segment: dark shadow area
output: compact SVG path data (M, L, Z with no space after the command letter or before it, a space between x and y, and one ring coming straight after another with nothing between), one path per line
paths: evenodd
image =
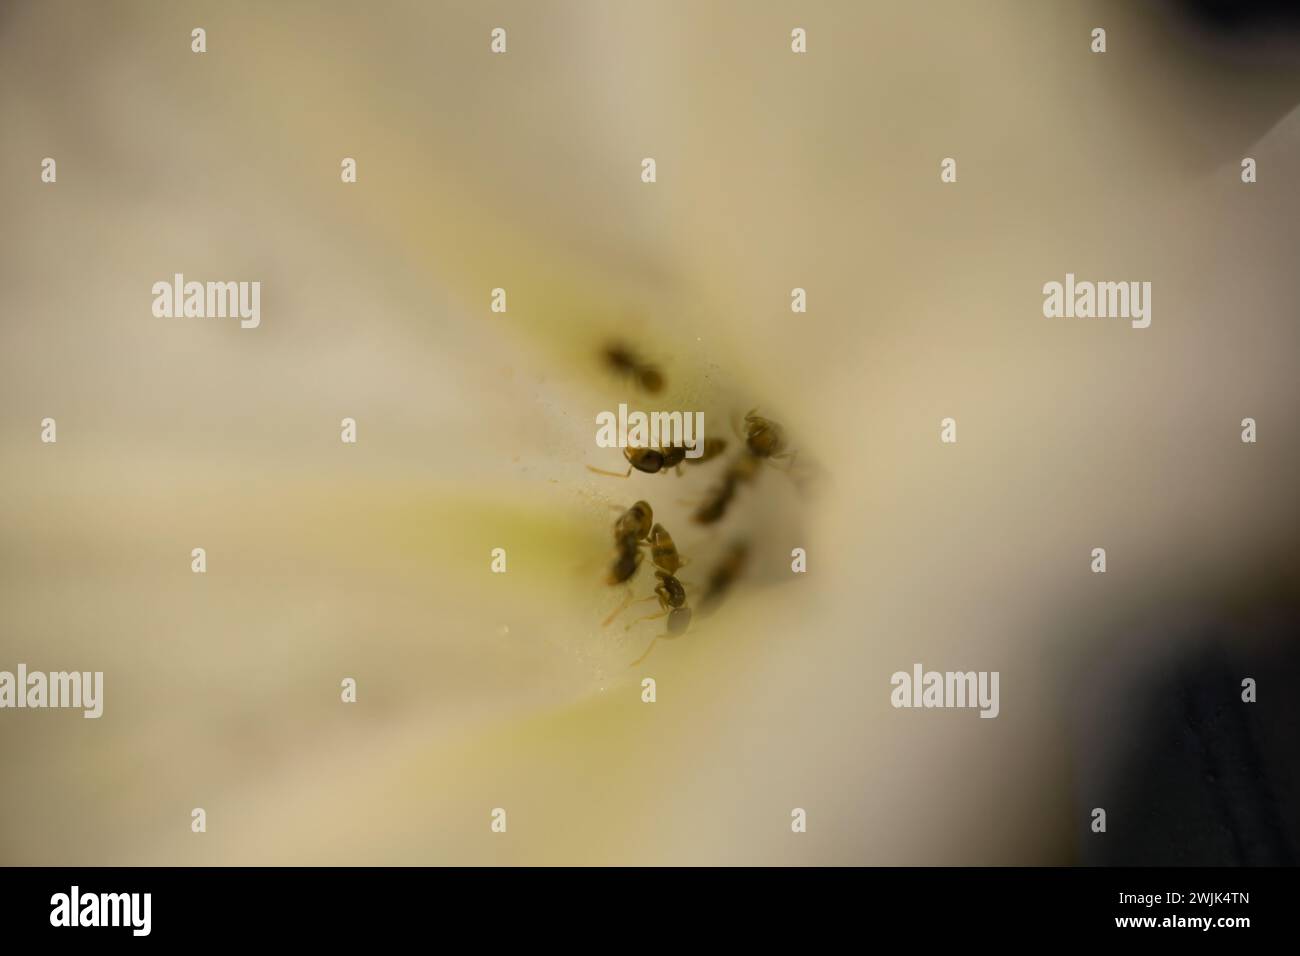
M1300 834L1300 696L1300 651L1295 642L1297 615L1292 613L1283 622L1270 625L1267 634L1242 635L1225 626L1206 641L1197 652L1149 675L1126 691L1136 719L1107 745L1112 772L1093 803L1107 811L1107 833L1086 832L1080 839L1086 864L1118 866L1177 865L1295 865ZM1242 701L1244 678L1256 680L1257 702Z

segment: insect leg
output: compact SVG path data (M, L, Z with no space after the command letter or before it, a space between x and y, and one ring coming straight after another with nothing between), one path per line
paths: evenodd
M629 665L630 667L634 667L638 665L646 659L657 642L659 638L657 635L651 642L646 651L636 660Z
M606 627L610 625L616 617L629 607L632 602L632 588L628 585L624 601L602 622L602 627Z
M632 471L631 466L625 474L618 473L597 468L590 465L585 465L588 470L601 475L625 479L629 477Z

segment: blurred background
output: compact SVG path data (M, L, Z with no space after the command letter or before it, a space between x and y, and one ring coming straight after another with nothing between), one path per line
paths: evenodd
M1297 334L1294 265L1300 206L1300 78L1286 18L1240 16L1212 3L826 2L150 3L0 3L0 669L104 671L104 717L30 710L0 712L0 862L8 864L976 864L1295 862ZM626 400L635 409L703 409L707 432L737 444L730 422L755 406L783 424L815 481L766 467L716 526L689 520L725 465L616 480L622 457L594 446L595 415ZM631 668L663 622L600 626L623 596L604 582L616 509L646 498L692 563L680 575L698 588L733 541L749 542L751 562L717 611ZM1000 671L1001 714L892 709L889 676L919 661L928 669ZM1152 281L1152 324L1043 318L1041 286L1069 272L1088 279ZM261 281L261 325L152 316L151 285L180 271L190 280ZM600 364L601 347L625 340L663 371L665 390L650 397ZM1088 832L1096 806L1111 808L1105 837ZM1259 703L1240 703L1242 677L1259 680ZM940 419L957 419L958 444L939 443ZM1107 548L1108 573L1090 574L1091 548ZM1241 184L1241 157L1258 160L1259 182ZM1258 444L1240 442L1241 418L1258 420ZM942 158L957 159L958 183L939 183ZM507 55L488 52L496 26L508 30ZM338 438L344 416L359 423L355 447ZM790 53L792 28L807 30L808 54ZM358 183L340 183L342 158L357 159ZM807 289L808 313L790 313L792 288ZM357 704L340 703L342 678L357 679ZM58 444L39 441L44 417L57 419ZM494 807L508 810L508 833L489 831ZM57 159L57 184L40 182L42 158ZM808 573L790 573L794 547L807 549ZM656 158L658 182L640 182L642 158ZM495 547L507 549L508 573L489 572ZM790 832L794 807L808 811L808 833ZM207 574L190 572L194 547L207 549ZM1088 49L1096 26L1108 30L1104 56ZM652 593L648 566L633 581L636 598ZM192 808L206 809L207 833L190 832ZM507 289L508 312L489 310L494 287ZM207 30L207 53L190 52L193 28ZM657 702L641 703L644 676L656 678Z

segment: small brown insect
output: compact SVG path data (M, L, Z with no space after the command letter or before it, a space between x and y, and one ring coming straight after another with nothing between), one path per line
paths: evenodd
M643 361L633 350L621 343L609 344L603 351L603 359L610 368L620 375L632 378L648 393L657 394L662 390L664 382L662 375L656 367Z
M626 625L624 630L628 630L636 624L646 620L652 620L671 615L672 610L683 608L686 602L686 595L684 586L674 575L658 569L655 573L660 583L656 586L654 594L641 601L658 600L662 613L638 619Z
M692 517L695 522L701 524L715 523L723 517L740 486L753 480L761 461L746 448L739 453L736 458L723 474L721 481L712 489L703 503L697 508Z
M607 584L614 585L625 582L631 578L639 568L643 555L640 549L640 543L635 534L629 533L616 540L615 559L607 578Z
M662 608L666 611L670 609L684 607L686 599L685 590L681 582L673 575L662 570L658 570L654 573L661 583L655 589L656 595L659 599Z
M665 452L658 449L644 448L625 448L624 454L629 463L629 467L626 473L613 472L587 465L587 469L594 473L617 478L628 478L634 469L650 474L657 473L664 469Z
M671 575L676 573L685 563L679 554L671 536L661 524L656 523L653 527L649 537L651 548L651 561L657 567L662 569Z
M690 625L693 611L687 606L685 587L675 574L684 564L671 536L661 524L653 523L646 537L644 525L652 519L651 507L645 501L638 501L616 521L616 533L623 534L618 540L619 555L610 576L610 583L620 583L630 578L639 566L641 538L645 537L650 545L651 562L655 565L658 583L652 596L642 600L658 600L662 612L629 623L625 630L642 621L667 617L665 632L654 639L645 653L630 666L635 666L647 657L659 637L674 638L686 632ZM628 597L602 624L606 626L631 604L630 592Z
M716 522L724 516L735 494L738 484L728 476L724 475L723 480L711 490L705 501L697 508L692 517L693 521L700 524L711 524Z
M680 446L671 446L662 449L629 447L624 449L624 455L630 466L626 473L612 472L587 465L588 470L598 474L621 478L628 478L634 469L648 474L665 473L677 467L683 463L696 464L706 461L720 453L726 446L725 440L717 439L705 439L701 455L695 458L687 457L687 448Z
M615 558L607 578L607 583L614 585L625 582L635 574L642 560L641 544L648 540L653 529L653 511L647 501L637 501L617 519L614 525Z
M653 526L653 511L649 503L643 500L639 500L620 516L614 526L614 535L616 542L628 534L634 534L638 540L648 538Z
M702 613L708 614L713 612L747 565L749 553L748 542L738 541L733 543L709 575L700 604Z
M645 617L628 624L625 630L643 621L667 617L664 633L653 638L645 653L629 666L636 666L647 658L659 638L672 639L686 632L690 625L692 614L690 607L686 606L686 596L684 587L674 575L661 570L655 572L661 583L655 589L655 596L658 600L661 608L661 613Z
M674 575L685 563L679 554L670 534L656 522L643 542L636 531L628 531L616 543L616 559L607 581L612 585L625 582L633 576L639 567L642 557L640 546L647 541L650 546L651 561L659 569L656 573L661 579L661 583L656 589L656 595L663 588L670 597L680 595L684 603L684 590ZM605 619L601 626L607 626L633 602L630 591L626 600ZM649 504L639 502L620 519L622 523L635 509L639 516L649 517ZM645 513L639 512L638 506L645 504Z
M761 459L787 456L784 429L778 423L757 415L757 409L751 409L744 419L746 445L752 455Z

